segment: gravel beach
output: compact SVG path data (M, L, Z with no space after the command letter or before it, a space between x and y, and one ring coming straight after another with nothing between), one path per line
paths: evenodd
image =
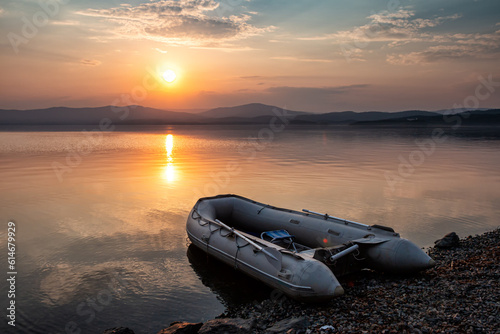
M410 277L397 276L366 270L354 275L343 277L339 280L345 289L345 294L327 303L319 304L306 304L291 300L277 290L271 291L270 298L257 302L230 308L216 319L197 324L180 322L173 323L170 327L160 330L157 334L192 333L204 334L227 333L285 333L289 334L310 333L500 333L500 228L478 236L470 236L460 240L455 235L457 246L445 249L435 247L428 249L428 253L437 262L435 267ZM106 330L105 334L133 334L132 330L123 327Z
M270 299L261 302L230 309L220 317L254 319L252 333L267 333L270 327L285 319L302 318L302 328L296 326L287 333L365 333L369 332L392 333L500 333L500 228L482 235L461 239L458 246L450 249L430 248L427 253L438 263L434 268L410 277L395 276L371 271L364 271L356 276L344 277L341 282L345 288L345 295L321 305L309 305L290 300L277 292L272 294Z

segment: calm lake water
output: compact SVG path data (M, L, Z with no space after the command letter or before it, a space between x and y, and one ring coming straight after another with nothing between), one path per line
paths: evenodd
M262 126L177 126L173 127L147 127L89 135L78 131L0 132L0 219L2 223L0 263L7 273L7 221L16 222L17 271L16 292L16 333L63 333L79 328L84 333L96 333L113 326L129 326L137 333L154 333L176 320L203 321L223 313L225 304L267 297L268 291L190 248L186 240L185 224L188 213L198 198L223 193L233 193L277 206L300 210L304 208L368 224L380 224L393 227L397 232L421 246L428 246L444 234L454 230L463 237L484 232L500 226L500 130L460 129L459 133L434 134L428 129L368 129L348 127L290 126L279 133ZM5 311L8 301L6 280L1 281L1 308ZM0 332L11 330L3 316Z

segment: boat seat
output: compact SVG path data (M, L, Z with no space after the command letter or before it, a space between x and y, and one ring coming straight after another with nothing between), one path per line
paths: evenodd
M285 230L273 230L275 231L270 231L262 232L261 235L261 239L265 240L265 236L269 237L271 239L270 242L273 243L277 241L283 240L287 240L288 241L295 251L297 251L296 247L294 242L295 236L289 234L289 232Z

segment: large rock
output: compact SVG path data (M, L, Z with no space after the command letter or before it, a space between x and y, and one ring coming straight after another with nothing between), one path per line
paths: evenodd
M116 327L114 328L106 329L106 330L101 333L103 334L135 334L134 331L128 328L124 327Z
M303 317L293 318L288 318L280 321L276 323L272 326L266 329L266 332L273 333L286 333L291 330L295 330L296 331L305 329L309 324L306 317L302 316Z
M203 324L201 323L196 323L178 322L174 322L170 324L170 327L163 329L156 334L196 334Z
M452 232L442 237L444 238L435 241L435 247L442 248L451 248L455 247L459 245L459 239L458 235L454 232Z
M247 320L239 318L224 318L222 319L216 319L205 322L198 332L200 334L243 334L252 333L252 329L254 322L253 318Z

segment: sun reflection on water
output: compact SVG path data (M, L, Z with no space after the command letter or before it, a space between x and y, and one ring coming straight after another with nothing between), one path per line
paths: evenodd
M175 181L176 177L175 172L174 160L172 155L173 155L174 142L174 138L172 134L168 134L166 137L165 142L166 153L167 159L167 163L165 167L164 174L165 175L163 175L167 182L170 182Z

